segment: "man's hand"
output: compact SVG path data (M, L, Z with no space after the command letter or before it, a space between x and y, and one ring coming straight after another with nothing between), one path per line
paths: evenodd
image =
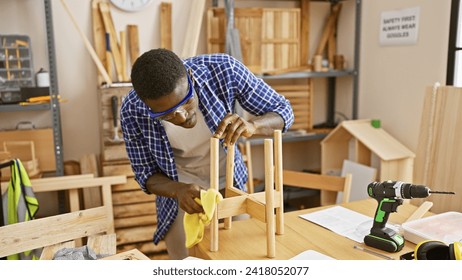
M234 145L237 141L239 137L243 136L244 137L250 137L254 134L256 130L256 126L251 122L245 120L237 114L227 114L223 119L218 126L216 131L213 137L220 139L224 139L224 146L230 146Z
M201 188L197 185L193 184L185 184L183 187L179 188L176 194L176 197L178 201L179 205L179 207L189 214L200 213L204 211L201 205L197 203L194 199L196 198L200 199L200 192Z

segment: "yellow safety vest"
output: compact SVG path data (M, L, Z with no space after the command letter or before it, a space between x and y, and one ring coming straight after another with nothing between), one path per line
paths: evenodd
M12 168L10 180L8 184L8 188L4 195L4 198L6 195L6 215L5 224L11 224L28 221L33 219L39 208L39 204L32 189L30 180L26 171L19 159L15 159ZM9 260L15 260L24 259L28 260L35 259L39 259L39 250L32 250L17 254L11 255L6 258Z

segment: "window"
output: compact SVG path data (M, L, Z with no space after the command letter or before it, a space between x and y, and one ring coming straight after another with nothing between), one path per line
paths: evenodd
M451 9L450 29L449 40L448 58L447 69L447 79L446 84L455 86L462 87L462 6L461 4L462 0L452 0Z

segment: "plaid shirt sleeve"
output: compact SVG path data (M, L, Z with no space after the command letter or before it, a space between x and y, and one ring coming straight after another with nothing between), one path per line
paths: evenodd
M233 60L234 62L233 72L234 76L234 80L233 85L240 94L239 94L237 98L243 109L254 115L258 116L270 112L278 113L284 121L284 125L283 132L286 132L293 123L294 119L293 111L289 101L284 96L280 95L266 83L262 79L258 78L245 67L242 63L237 60Z

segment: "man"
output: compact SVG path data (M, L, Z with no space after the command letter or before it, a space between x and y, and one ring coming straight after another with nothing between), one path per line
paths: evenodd
M133 88L123 100L121 108L121 125L128 155L137 181L145 193L156 195L157 216L158 221L154 239L155 245L164 238L170 259L182 259L188 256L188 251L185 247L185 237L183 225L184 211L191 214L202 212L202 207L193 199L200 197L200 190L210 188L210 137L220 138L223 149L220 149L220 188L224 187L225 179L226 147L235 144L240 136L249 137L255 134L270 136L275 129L285 131L292 125L294 117L289 101L277 93L261 80L257 78L241 63L230 56L223 54L203 55L190 58L183 61L173 52L163 49L154 49L145 53L137 59L132 68L131 77ZM235 148L235 187L244 190L247 177L247 171L239 151ZM235 113L237 103L254 117L247 120Z

